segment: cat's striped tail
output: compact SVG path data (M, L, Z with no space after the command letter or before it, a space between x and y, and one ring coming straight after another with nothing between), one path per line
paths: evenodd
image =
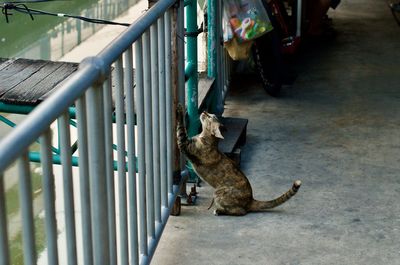
M263 211L274 208L284 203L290 199L290 198L296 194L299 189L301 185L301 181L300 180L296 180L293 184L291 188L289 190L279 197L273 200L267 201L261 201L253 200L250 205L248 211L251 212L258 212Z

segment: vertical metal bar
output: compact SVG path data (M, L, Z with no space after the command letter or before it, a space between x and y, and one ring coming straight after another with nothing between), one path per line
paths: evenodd
M187 82L187 100L186 98L187 106L187 110L189 118L188 131L188 135L193 136L197 134L200 125L198 109L198 69L197 65L198 61L197 54L197 35L187 35L187 65L193 69L192 73ZM187 31L191 33L197 31L197 1L191 0L189 5L186 6L186 21Z
M165 57L166 51L166 46L171 44L166 42L165 33L165 15L158 19L158 45L159 61L158 59L159 67L159 82L160 94L159 101L160 109L159 107L160 123L160 182L161 187L160 191L161 195L161 206L168 207L167 202L168 199L167 194L167 153L167 140L166 121L167 117L166 108L166 65L171 66L165 63L168 61ZM169 112L168 115L172 115Z
M147 204L147 222L148 236L154 237L154 192L153 185L154 187L153 174L153 157L152 148L153 142L152 133L152 105L151 82L151 64L150 49L149 32L148 30L142 35L143 45L143 59L144 71L143 75L144 83L144 91L145 123L145 132L146 136L145 143L146 155L145 153L146 165L146 192Z
M223 110L223 90L225 83L223 64L223 49L220 44L221 32L221 26L222 8L222 4L220 0L212 1L214 0L208 0L207 9L208 7L208 32L209 30L208 39L208 56L207 60L208 64L208 76L216 79L215 83L216 87L215 101L216 103L213 111L218 114L222 114Z
M33 207L31 178L29 165L28 154L27 152L24 152L18 160L19 176L19 188L21 208L21 213L23 237L23 242L24 264L29 265L36 264L36 251L35 247L34 224Z
M93 263L92 231L91 226L90 199L90 183L89 178L88 155L88 145L87 124L86 103L86 99L85 95L81 95L83 96L76 101L77 126L78 134L79 171L80 187L81 215L82 222L82 226L83 260L85 265L92 265Z
M126 185L126 172L125 141L125 127L124 104L123 64L122 57L119 57L115 64L115 77L116 99L116 112L117 134L117 147L118 145L117 154L118 173L119 217L119 242L120 260L121 264L128 264L129 260L128 249L128 239L127 218Z
M302 6L302 0L297 0L297 5L296 12L297 10L296 17L296 36L299 37L301 36L302 22L302 13L303 15Z
M152 132L153 140L152 150L153 156L153 167L154 185L153 189L154 193L154 207L155 221L161 222L161 204L160 171L160 126L159 122L160 117L159 108L159 93L160 89L159 84L158 47L158 26L155 22L150 28L150 32L151 36L150 40L151 48L151 76L152 84L151 82L152 92L152 126L153 134Z
M72 170L71 155L72 157L71 146L70 134L69 125L69 116L68 112L66 112L58 118L58 123L60 139L61 161L62 167L64 200L66 231L68 262L68 264L72 265L77 263L76 237L75 222L74 204L73 187Z
M4 177L3 172L0 172L0 236L0 265L8 265L10 260L9 257L8 237L7 224L7 214L6 207L5 194L4 181Z
M109 233L109 250L110 260L109 264L117 264L117 254L116 221L115 198L114 168L113 140L113 109L111 79L110 74L103 84L104 112L104 122L105 144L105 158L106 174L107 196L108 217Z
M217 13L217 1L213 0L207 0L207 23L208 23L207 27L208 31L207 50L207 73L208 77L213 78L217 77L217 63L216 65L217 59L217 51L216 47L218 46L218 42L217 27L221 25L216 24L216 18L219 13Z
M222 35L221 32L222 27L218 25L222 25L222 16L223 12L222 7L222 0L215 0L216 8L217 15L215 19L216 24L215 25L215 31L217 40L216 47L216 74L217 72L216 79L216 86L217 84L216 93L216 107L214 111L217 115L222 115L224 108L223 104L224 100L223 92L225 83L225 76L223 70L223 59L224 49L219 40L220 40Z
M221 56L222 56L224 60L224 64L223 66L225 75L224 76L225 81L224 82L224 88L225 92L222 98L223 102L226 102L225 101L225 100L229 87L231 75L231 70L230 59L227 55L226 51L222 48Z
M89 153L89 166L91 199L91 209L93 240L93 263L97 265L108 265L110 260L109 249L109 242L107 196L107 183L105 177L105 146L104 133L103 100L103 95L100 86L93 86L88 89L86 94L87 100L88 130L88 135L91 135L88 139Z
M48 260L48 264L58 265L57 230L56 212L55 205L55 190L53 170L52 166L51 139L51 130L49 129L42 135L40 141L41 149L40 156L41 154L42 172L43 172L42 181L44 202L45 216L45 222L47 245Z
M184 72L185 66L185 47L187 44L184 39L185 31L185 13L184 0L180 0L179 2L177 22L177 36L174 36L174 38L177 38L178 44L177 48L178 58L178 90L175 96L180 103L184 104L186 98L185 91L186 84L185 79L185 70ZM194 68L193 72L196 70Z
M147 214L146 199L146 184L145 161L145 131L144 108L144 97L143 70L143 58L142 56L143 52L142 41L142 37L135 42L136 68L136 82L137 116L138 145L138 165L139 187L138 191L139 207L139 226L140 254L144 255L148 255L147 240L147 222L146 218Z
M172 51L171 46L172 42L171 35L171 19L172 13L170 9L165 15L165 42L166 44L165 49L166 65L165 69L166 81L166 107L165 111L167 114L166 126L167 134L167 193L172 193L173 173L173 161L174 151L172 139L172 122L173 124L172 115L172 73L171 69L172 61Z
M228 58L224 55L226 54L222 53L223 61L223 69L225 78L224 83L224 87L228 87L229 83L230 74L229 73L229 63Z
M183 37L184 33L185 15L184 0L179 0L179 6L172 11L174 11L171 18L172 22L172 45L171 49L172 53L172 63L176 69L171 76L173 85L171 91L172 98L171 100L170 111L172 115L172 120L170 133L171 135L171 151L173 155L173 160L171 176L169 179L170 182L169 187L169 192L173 193L173 184L175 175L179 174L181 169L184 165L184 160L180 153L176 143L175 123L176 121L175 111L178 103L185 104L185 63L185 45ZM182 191L184 192L185 185L182 185ZM190 70L194 72L194 67Z
M137 198L136 167L136 160L135 153L136 146L135 139L136 141L135 130L135 104L133 80L133 54L132 47L131 45L124 54L125 69L124 71L126 95L126 106L127 128L128 138L127 136L128 159L128 171L129 205L129 227L131 262L134 265L139 263L138 242Z
M186 86L185 77L185 65L186 61L185 54L185 50L186 44L180 36L184 36L185 26L185 13L184 0L180 0L180 3L178 8L177 27L177 34L178 44L176 52L178 55L178 75L177 86L173 90L173 99L171 107L172 112L174 113L178 102L182 104L190 104L187 102L185 102L188 97L186 93L188 87ZM181 170L185 165L185 161L184 157L180 155L180 151L177 147L177 140L175 131L176 121L175 119L172 128L173 132L172 133L173 151L176 157L174 162L173 179L178 173L179 175ZM182 192L186 192L186 185L182 185ZM193 73L197 71L193 67ZM191 108L194 110L195 109L192 104ZM192 117L192 121L197 120ZM195 124L192 128L197 126ZM193 176L197 176L194 173ZM173 188L171 185L171 190Z

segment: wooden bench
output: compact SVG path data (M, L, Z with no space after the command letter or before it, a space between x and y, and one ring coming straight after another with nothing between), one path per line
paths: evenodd
M52 93L52 91L57 87L69 76L78 69L78 63L61 62L57 62L41 60L17 59L0 59L0 102L7 104L26 106L26 105L33 106L37 105ZM3 104L0 111L7 111L7 106Z

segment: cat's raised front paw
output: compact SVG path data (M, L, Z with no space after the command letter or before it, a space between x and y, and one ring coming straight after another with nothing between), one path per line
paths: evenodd
M180 103L178 103L176 109L177 120L179 120L183 119L184 113L184 108L182 104Z

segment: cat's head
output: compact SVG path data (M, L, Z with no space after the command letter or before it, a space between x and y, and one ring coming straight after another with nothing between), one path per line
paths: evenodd
M221 133L220 129L222 125L221 124L218 119L216 115L210 113L203 111L200 116L200 120L202 125L203 134L206 133L210 134L216 137L217 138L224 139L224 138Z

